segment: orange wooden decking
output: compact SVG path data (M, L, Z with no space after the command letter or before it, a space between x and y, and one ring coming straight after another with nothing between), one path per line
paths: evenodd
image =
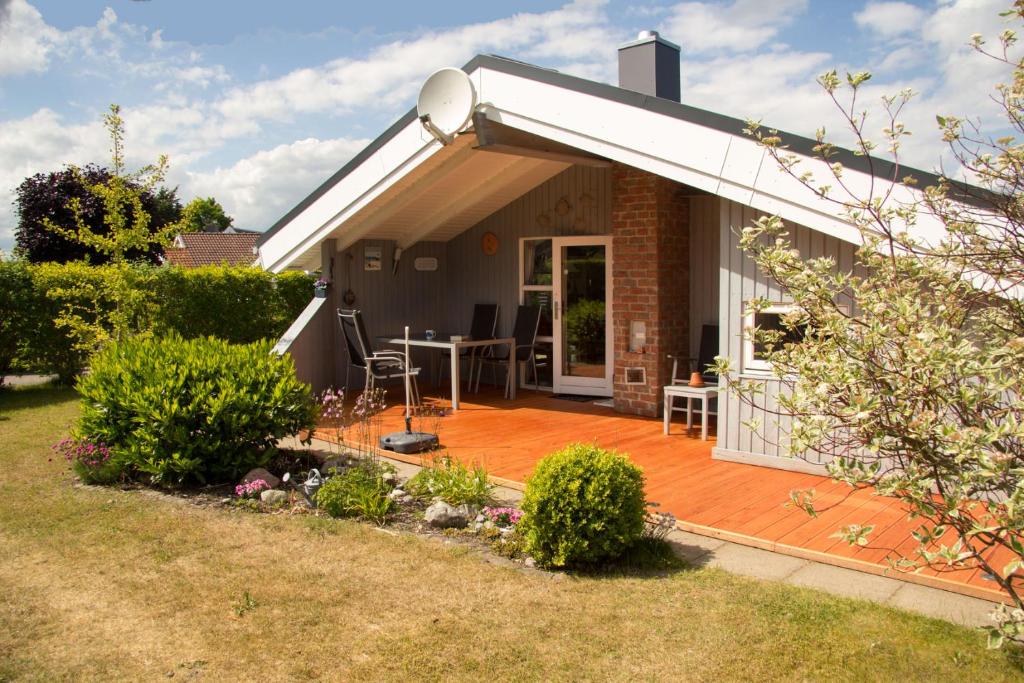
M606 407L553 398L550 394L521 390L516 401L505 401L498 392L465 394L459 412L440 418L439 441L448 454L464 462L481 464L494 479L520 489L541 457L574 441L593 442L629 455L646 473L648 500L659 502L661 511L674 513L681 529L726 540L879 575L885 575L987 599L1003 599L996 585L974 569L939 572L925 569L911 575L893 569L886 559L896 551L911 553L916 544L910 533L916 526L896 500L851 490L824 477L711 459L713 436L706 442L699 439L699 423L689 436L680 415L674 418L670 436L663 435L661 420L619 414ZM854 523L875 526L869 547L853 547L833 536L840 527ZM792 489L816 489L815 507L822 511L814 518L787 504ZM402 406L391 406L384 413L382 433L403 429ZM385 455L420 464L420 457ZM320 438L334 438L330 430L319 430Z

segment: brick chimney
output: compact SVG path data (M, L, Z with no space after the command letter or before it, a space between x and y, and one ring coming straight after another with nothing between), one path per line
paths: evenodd
M656 30L640 31L637 39L620 46L618 50L619 68L619 87L650 95L679 102L681 101L680 84L680 47L660 37Z

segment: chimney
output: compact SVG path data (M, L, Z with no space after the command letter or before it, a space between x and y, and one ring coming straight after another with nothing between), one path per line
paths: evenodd
M649 30L640 32L637 39L620 46L618 50L619 62L619 87L662 98L680 102L680 47L660 37L657 31Z

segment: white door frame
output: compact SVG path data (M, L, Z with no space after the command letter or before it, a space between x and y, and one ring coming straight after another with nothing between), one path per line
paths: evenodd
M614 332L612 322L613 291L612 268L612 235L581 235L577 236L539 236L523 237L519 239L518 269L519 297L520 304L524 303L526 290L547 290L546 286L524 286L524 242L536 240L552 240L552 300L553 352L551 361L553 391L557 393L567 393L600 396L612 396L614 371ZM562 246L600 245L605 247L605 323L606 327L605 350L606 371L604 378L587 378L562 375L563 359L562 318L563 287ZM526 378L520 378L523 383Z

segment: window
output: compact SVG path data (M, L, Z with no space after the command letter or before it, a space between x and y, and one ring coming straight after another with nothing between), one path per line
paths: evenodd
M753 339L752 330L756 328L765 331L776 330L782 333L781 344L798 343L803 339L805 326L799 326L795 329L786 328L783 324L784 317L795 309L793 304L774 304L758 311L749 308L745 313L743 319L743 371L770 372L772 365L767 359L767 350L763 344Z

